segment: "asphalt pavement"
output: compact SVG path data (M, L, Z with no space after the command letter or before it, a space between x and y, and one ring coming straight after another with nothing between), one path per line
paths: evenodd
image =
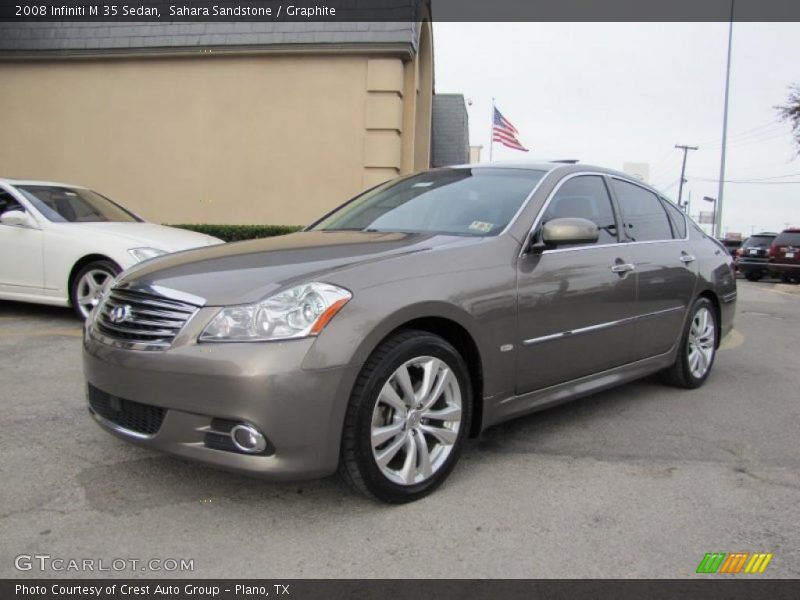
M88 577L93 573L74 570L17 570L14 559L21 555L47 555L54 559L89 559L108 568L114 559L142 561L135 566L94 575L293 578L322 577L424 578L553 577L692 578L706 552L773 552L773 557L762 577L800 577L800 286L740 281L736 329L724 342L709 380L701 390L687 391L664 386L654 377L495 427L470 444L449 481L434 495L407 506L386 506L355 495L334 478L296 484L276 484L233 475L129 445L103 432L87 415L80 364L81 328L69 310L0 301L0 399L3 412L0 445L0 577ZM140 570L149 559L193 560L193 572Z

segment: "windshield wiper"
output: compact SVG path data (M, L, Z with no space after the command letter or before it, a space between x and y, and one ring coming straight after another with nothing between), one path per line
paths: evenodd
M367 228L354 227L350 228L335 228L323 229L320 231L327 232L378 232L382 231L377 229L371 228Z

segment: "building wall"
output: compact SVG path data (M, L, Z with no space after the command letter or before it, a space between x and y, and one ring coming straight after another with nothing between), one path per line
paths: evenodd
M415 108L416 94L409 93L406 69L416 62L360 54L174 57L48 60L0 62L0 77L5 91L0 96L0 127L5 141L0 146L0 176L66 181L94 188L156 222L305 224L372 184L412 170L416 157L404 156L404 149L414 148L415 127L406 117L426 118Z

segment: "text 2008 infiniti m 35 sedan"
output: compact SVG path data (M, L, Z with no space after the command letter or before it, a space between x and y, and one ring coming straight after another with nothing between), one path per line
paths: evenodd
M363 193L297 234L186 251L147 261L122 273L86 322L84 360L90 410L99 425L129 441L227 469L278 479L322 477L338 471L354 488L389 502L407 502L428 494L448 477L469 437L498 422L658 372L674 385L696 389L708 378L721 337L731 330L737 292L730 258L723 248L656 191L620 173L583 165L541 164L450 167L394 180Z

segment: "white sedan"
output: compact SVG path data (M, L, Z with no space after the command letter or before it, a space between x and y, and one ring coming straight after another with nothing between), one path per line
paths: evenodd
M85 318L97 303L104 290L119 272L141 261L176 251L222 243L215 237L147 222L128 210L99 194L83 187L49 182L0 179L0 299L73 307L80 318Z

